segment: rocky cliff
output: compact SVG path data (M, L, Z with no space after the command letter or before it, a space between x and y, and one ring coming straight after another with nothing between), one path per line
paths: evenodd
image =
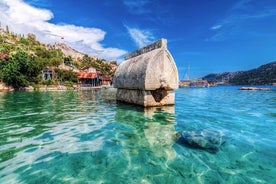
M85 54L78 51L74 49L63 43L55 43L54 46L54 48L59 49L61 50L64 55L68 57L69 56L73 57L71 58L77 61L80 61L83 57ZM94 56L91 57L90 55L91 58L95 59L99 59L98 57Z

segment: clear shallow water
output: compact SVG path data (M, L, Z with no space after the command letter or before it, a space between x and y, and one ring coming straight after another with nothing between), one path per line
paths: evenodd
M145 109L129 105L116 104L113 92L109 90L93 91L37 92L0 93L0 183L160 183L276 183L276 91L241 91L236 87L216 87L205 89L180 89L176 91L176 105L172 107ZM184 130L215 130L221 132L225 142L215 154L207 151L193 148L175 141L175 134Z

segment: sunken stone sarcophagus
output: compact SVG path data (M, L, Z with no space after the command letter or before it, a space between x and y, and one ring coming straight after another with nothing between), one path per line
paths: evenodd
M115 73L114 82L114 87L117 88L117 93L116 97L118 101L121 101L134 104L145 106L152 106L173 105L175 100L174 89L178 89L178 73L176 65L172 56L167 49L167 39L162 39L129 54L125 57L125 61L118 67Z

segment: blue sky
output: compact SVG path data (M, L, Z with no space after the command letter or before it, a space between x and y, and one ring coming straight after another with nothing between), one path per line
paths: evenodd
M0 0L0 19L2 27L8 25L14 32L25 34L31 32L36 34L38 39L44 42L52 43L61 41L60 36L65 37L64 42L76 49L89 54L98 56L105 59L122 61L124 55L160 38L166 38L168 42L168 48L174 58L178 68L180 80L184 77L187 67L190 67L189 78L201 77L207 74L227 71L248 70L269 62L276 60L276 0L270 0L146 0L68 0L64 1L54 0Z

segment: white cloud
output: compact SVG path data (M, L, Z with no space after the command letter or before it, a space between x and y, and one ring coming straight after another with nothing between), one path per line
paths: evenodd
M50 10L37 8L29 5L21 0L0 0L0 15L2 26L8 25L13 32L23 34L33 33L37 35L37 39L43 42L48 43L52 43L56 42L61 41L61 37L65 37L65 42L74 48L82 52L93 55L96 55L101 58L110 59L117 59L122 57L127 51L116 48L105 48L101 45L100 41L104 40L106 32L100 29L96 28L83 27L79 26L64 24L60 25L47 22L52 19L54 16Z
M139 14L137 15L141 14L150 13L150 9L146 7L150 2L149 0L138 0L140 1L134 0L123 0L124 5L125 5L129 12L129 13L134 14Z
M210 28L213 30L216 30L221 28L223 26L221 25L216 25Z
M230 8L225 17L224 17L218 22L213 26L210 29L214 31L216 33L210 38L205 40L210 41L221 41L234 36L239 35L246 32L248 36L248 31L255 31L253 30L247 30L246 26L243 25L248 24L254 25L254 23L258 21L276 16L276 9L275 5L268 4L266 6L264 1L263 3L262 1L262 5L258 4L258 1L246 0L241 0L237 2Z
M127 29L129 34L130 34L130 36L139 48L140 48L148 44L154 40L154 36L153 35L150 31L137 29L138 28L130 28L126 26Z

